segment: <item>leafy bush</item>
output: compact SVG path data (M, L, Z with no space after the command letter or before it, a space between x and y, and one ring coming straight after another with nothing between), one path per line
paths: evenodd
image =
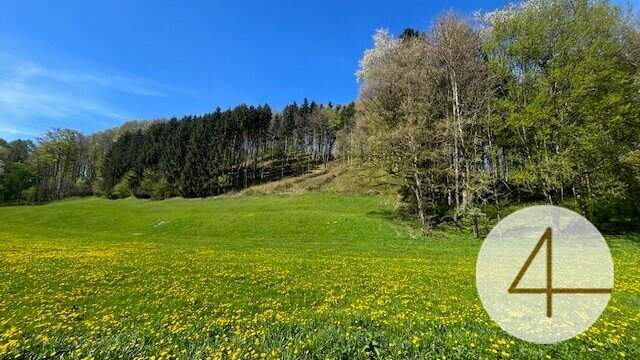
M113 189L109 195L109 198L117 199L131 197L132 193L129 187L128 180L125 178L118 183L113 187Z

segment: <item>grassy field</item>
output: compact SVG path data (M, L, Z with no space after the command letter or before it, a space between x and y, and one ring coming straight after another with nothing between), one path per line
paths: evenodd
M0 358L285 358L343 359L358 358L640 358L640 242L636 236L609 237L616 268L615 291L604 315L586 334L557 345L541 346L525 343L502 332L485 313L475 292L475 259L481 243L462 234L440 234L431 238L416 237L408 227L394 222L390 206L377 197L318 193L295 196L270 195L198 200L177 199L162 201L84 199L60 202L44 206L0 208Z

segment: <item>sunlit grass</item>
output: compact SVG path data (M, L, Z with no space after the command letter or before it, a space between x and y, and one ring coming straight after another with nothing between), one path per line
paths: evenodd
M572 340L553 346L530 345L502 332L484 312L474 289L475 258L481 243L464 235L441 235L436 239L415 237L405 226L393 222L390 207L375 197L322 194L309 194L301 196L262 196L200 200L147 201L86 199L33 207L0 208L0 358L230 358L525 358L638 358L640 330L640 243L631 236L609 239L616 266L616 286L608 309L592 329Z

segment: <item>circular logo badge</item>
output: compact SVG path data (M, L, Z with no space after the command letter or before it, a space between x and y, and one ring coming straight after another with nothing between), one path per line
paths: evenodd
M593 224L575 212L555 206L534 206L513 213L496 225L485 239L480 251L476 266L476 284L482 304L490 316L503 330L525 341L542 344L555 343L569 339L588 329L598 318L606 307L613 287L613 263L607 243Z

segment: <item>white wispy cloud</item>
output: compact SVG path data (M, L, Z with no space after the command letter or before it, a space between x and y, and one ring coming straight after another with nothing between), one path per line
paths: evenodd
M108 118L118 119L127 118L126 114L115 111L104 105L99 103L97 100L76 94L65 93L61 93L54 89L31 85L26 83L14 83L12 84L0 84L0 115L18 120L25 120L32 116L38 117L53 118L76 117L84 115L90 115Z
M109 125L134 117L112 103L113 96L118 94L122 95L152 97L163 97L172 89L149 80L117 74L108 74L96 72L86 72L49 67L29 61L0 58L0 134L26 135L30 136L56 124L56 121L47 121L44 125L42 119L57 119L63 123L71 121L97 123L103 125Z
M0 135L1 133L19 136L23 136L34 137L40 135L36 133L29 130L22 129L13 127L11 127L0 125Z
M14 68L14 72L21 77L38 78L52 81L73 86L81 87L85 86L100 87L127 94L145 96L166 96L167 87L152 81L140 78L115 74L108 74L74 72L57 69L44 68L31 62L27 62L18 65Z

